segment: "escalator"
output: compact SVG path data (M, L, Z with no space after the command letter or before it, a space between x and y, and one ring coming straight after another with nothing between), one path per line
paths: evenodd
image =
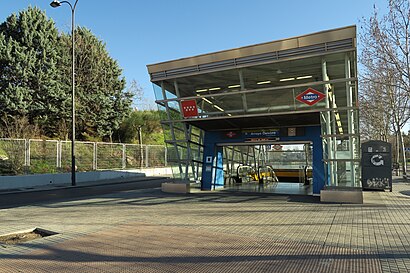
M236 147L224 147L224 166L225 188L234 189L240 191L250 190L254 189L258 191L262 188L266 191L270 190L275 193L279 188L283 189L288 188L290 192L307 192L308 195L311 190L312 181L311 152L311 148L307 145L300 145L292 149L284 149L280 151L271 149L268 145L252 145Z

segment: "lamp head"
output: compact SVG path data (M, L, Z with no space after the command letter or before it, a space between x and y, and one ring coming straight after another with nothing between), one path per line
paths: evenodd
M61 6L61 2L57 0L53 0L50 4L51 7L56 8L60 6Z

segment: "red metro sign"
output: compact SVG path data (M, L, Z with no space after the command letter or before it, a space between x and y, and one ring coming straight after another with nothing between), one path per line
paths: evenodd
M313 105L322 100L325 98L325 95L322 93L312 88L309 88L297 96L296 97L297 100L303 103L310 105L310 106Z
M183 117L186 118L197 117L198 115L198 110L196 102L196 100L183 100L185 101L181 101L181 105Z

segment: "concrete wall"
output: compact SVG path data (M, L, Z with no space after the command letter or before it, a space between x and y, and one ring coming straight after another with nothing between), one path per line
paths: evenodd
M0 176L0 190L37 187L41 186L71 184L71 173L61 173L57 174L38 174L34 175L12 176ZM172 174L171 168L159 168L155 169L128 170L112 171L104 171L82 172L77 172L76 178L77 184L81 185L81 183L114 179L138 177L153 176L171 176Z
M147 176L157 176L168 177L172 177L173 175L171 166L166 168L152 168L142 169L134 170L143 173Z

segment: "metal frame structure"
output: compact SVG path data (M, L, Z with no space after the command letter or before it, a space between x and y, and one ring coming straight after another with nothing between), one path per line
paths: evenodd
M282 128L290 125L295 127L320 126L323 149L323 156L326 184L334 186L360 186L360 163L359 144L357 79L356 26L350 26L297 37L165 62L146 66L150 75L160 112L163 113L162 120L168 148L169 162L174 162L174 176L185 180L198 181L202 176L201 172L206 170L207 155L203 154L205 149L204 136L211 131L244 130L251 128ZM304 90L311 87L324 93L325 99L309 106L296 101L296 96ZM198 108L198 115L193 117L183 117L181 108L184 101L194 101ZM232 165L235 149L230 155L223 157ZM248 161L249 153L242 153L243 160Z

